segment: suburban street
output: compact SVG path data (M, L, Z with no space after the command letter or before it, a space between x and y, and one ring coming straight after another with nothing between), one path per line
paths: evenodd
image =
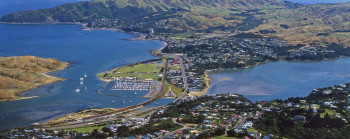
M177 118L172 118L173 123L183 126L183 128L173 131L168 133L163 136L159 137L159 139L165 139L170 137L170 135L174 135L177 131L182 131L187 129L191 129L191 128L184 124L180 123L177 122Z
M244 123L245 125L246 120L249 118L253 117L252 112L249 112L248 116L243 117L241 121L242 122L240 122L233 128L240 128Z

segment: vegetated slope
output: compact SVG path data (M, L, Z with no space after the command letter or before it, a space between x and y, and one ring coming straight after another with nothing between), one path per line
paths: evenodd
M282 3L275 0L206 0L94 0L94 1L74 3L67 4L53 8L38 10L20 11L22 12L8 14L2 18L2 21L7 22L71 22L86 21L94 19L103 18L135 18L162 11L168 11L172 9L183 9L191 11L210 9L231 9L240 10L255 9L267 7L273 5L282 5Z
M45 75L44 73L63 69L68 66L68 63L62 62L55 59L48 59L40 58L32 56L22 56L18 57L0 57L0 100L10 100L19 98L18 93L37 87L41 85L47 84L62 80L62 79L57 78Z
M331 4L304 5L288 2L283 2L276 0L96 0L87 2L71 3L53 8L38 10L32 10L9 14L3 17L0 21L7 22L82 22L90 23L98 19L119 19L118 25L129 28L133 25L145 29L137 29L131 31L144 31L151 27L156 27L158 21L164 20L167 27L174 30L169 32L180 34L183 33L197 33L195 32L209 33L216 31L227 32L237 30L248 31L280 37L293 44L314 43L325 45L335 43L345 46L350 46L350 35L349 30L350 24L349 20L350 16L350 3ZM169 30L160 29L159 32L167 33Z
M306 5L296 9L282 9L266 11L262 14L257 17L262 19L266 22L258 26L254 31L260 33L272 34L285 39L290 43L296 44L301 43L313 43L320 44L324 43L327 44L336 43L345 46L350 46L350 3L343 3L341 4L332 4L324 5L320 4L316 5Z

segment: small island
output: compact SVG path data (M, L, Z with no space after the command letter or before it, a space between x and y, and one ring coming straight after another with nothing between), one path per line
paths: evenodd
M48 75L45 73L60 70L67 68L69 64L66 62L62 62L58 60L50 58L41 58L33 56L16 56L14 57L0 57L0 101L10 101L22 99L26 99L26 97L20 97L20 93L28 90L36 88L40 86L64 80L59 78Z

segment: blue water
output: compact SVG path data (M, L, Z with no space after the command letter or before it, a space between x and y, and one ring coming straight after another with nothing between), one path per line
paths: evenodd
M66 81L52 84L26 92L22 95L27 96L39 96L41 97L31 99L8 102L0 102L0 128L4 128L27 125L34 122L41 122L65 114L89 108L102 108L111 107L118 108L133 105L147 100L147 98L140 98L116 97L99 95L96 91L106 84L95 77L96 74L120 66L156 58L150 54L150 51L161 47L164 43L157 41L128 41L123 39L137 37L134 35L112 31L82 31L80 25L12 25L0 24L0 56L15 56L32 55L47 58L54 58L72 63L72 67L66 70L52 73L52 75L67 79ZM172 101L172 99L163 99L158 101L159 105L163 105ZM84 85L79 85L80 79L86 72L88 76L84 81ZM80 93L75 92L76 88L80 88ZM125 100L126 104L121 104L121 100ZM88 89L84 90L86 84ZM138 94L145 94L143 91Z
M314 89L324 87L350 82L350 58L339 58L341 59L313 62L288 62L284 61L276 62L271 62L248 69L232 71L210 73L210 77L214 80L209 90L207 94L236 93L242 94L253 101L263 100L284 99L299 96L301 97L306 96ZM225 78L230 80L221 80Z
M47 85L40 88L25 92L22 96L41 96L37 98L10 102L0 102L0 129L8 128L27 125L34 122L41 122L69 113L89 108L123 107L135 104L146 100L146 98L124 98L98 95L96 91L106 83L99 80L95 77L96 74L108 70L112 68L137 62L155 58L148 51L159 48L163 43L155 41L125 41L124 39L135 37L134 35L110 31L81 31L80 26L76 25L8 25L0 24L0 56L12 56L33 55L47 58L52 57L64 61L68 61L72 63L72 67L66 70L52 73L52 75L67 79L66 81ZM13 12L35 9L48 8L71 2L86 1L88 0L0 0L0 16ZM257 79L262 82L275 83L263 86L267 91L272 86L273 90L262 93L269 93L273 92L274 95L262 97L263 96L250 95L250 97L272 99L286 94L278 93L278 90L287 89L283 84L273 80L283 78L285 73L272 78L267 76L261 77L249 77L249 79L241 78L242 80L253 81ZM345 79L331 78L335 80L323 79L329 84L320 84L314 83L313 86L303 87L301 94L303 95L311 89L330 84L336 84L345 81ZM240 73L249 73L254 72L254 69L261 69L270 70L269 63L252 69L245 70L241 72L233 72L225 73L234 77ZM220 88L221 82L215 81L210 91L213 92L226 92L227 86L222 88L226 91L215 90ZM79 78L86 72L88 76L83 86L79 85ZM160 105L170 103L174 99L162 99L157 101ZM153 103L146 106L146 108L159 106ZM82 90L79 94L74 92L78 87ZM279 62L284 66L290 64L285 62ZM127 104L118 103L124 99ZM296 81L290 81L292 87ZM218 77L226 75L221 72ZM83 89L85 85L89 88L87 90ZM317 2L330 2L318 0ZM299 2L303 3L304 1L293 0ZM318 78L318 76L310 76L314 78ZM259 86L259 82L256 84L251 84ZM340 0L333 2L343 2ZM304 70L304 65L300 70ZM294 96L292 92L289 96ZM215 78L214 73L211 77ZM146 92L140 92L141 95ZM325 69L329 68L326 65Z

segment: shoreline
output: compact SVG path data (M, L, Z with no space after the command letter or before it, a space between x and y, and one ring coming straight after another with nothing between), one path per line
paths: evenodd
M41 96L31 96L29 97L21 97L12 99L8 99L0 100L0 102L8 102L22 100L36 98ZM32 88L35 89L37 88ZM26 91L28 91L27 89ZM23 93L22 91L21 93Z
M189 95L190 94L192 96L197 96L195 97L203 96L207 95L207 93L209 89L211 84L212 84L213 80L211 79L209 73L210 75L210 71L206 71L205 73L205 77L204 78L206 86L203 90L203 91L198 92L190 91Z
M43 86L58 82L65 81L66 79L61 78L49 75L48 74L48 73L53 72L60 71L68 69L72 65L68 62L62 62L64 63L64 67L61 68L53 71L42 73L38 73L41 75L45 76L45 77L53 79L54 81L46 83L44 83L40 85L36 86L32 88L22 90L19 92L15 93L16 96L18 96L18 98L8 98L0 100L0 102L8 102L22 100L34 98L41 97L39 96L31 96L27 97L21 96L24 92L39 88Z
M262 64L266 64L270 62L278 62L282 61L291 62L320 62L330 60L336 60L341 58L345 58L348 56L340 55L339 57L331 58L325 58L321 60L293 60L289 61L281 58L275 61L269 60L267 60L263 62L256 62L254 65L246 66L242 68L236 68L239 69L243 70L246 69L253 68ZM203 91L199 92L190 92L190 95L197 96L202 96L207 95L207 92L210 87L210 86L213 81L209 76L210 72L219 71L231 71L236 70L232 68L228 68L226 69L214 69L206 71L205 73L206 87ZM260 95L263 96L267 96L270 94L263 94L265 95ZM243 95L245 94L240 94Z
M214 69L207 72L205 72L205 82L206 86L203 91L199 92L192 92L191 90L190 94L196 94L193 96L202 96L207 95L208 91L211 86L210 85L212 84L213 80L211 79L209 73L216 69ZM41 23L44 24L67 24L67 25L71 24L78 25L82 25L83 31L94 30L108 30L112 31L123 32L133 34L133 33L123 31L116 28L115 29L111 28L105 28L107 29L100 28L102 29L85 28L85 25L80 23L79 24L75 23ZM161 48L155 50L151 50L151 53L153 56L161 58L154 53L158 50L161 50L168 45L167 44L167 43L163 41L159 40L155 40L155 41L159 41L164 43L162 47L161 45ZM266 64L264 63L272 62L268 60L264 62L257 62L256 64L242 68L243 69L248 68L252 68L261 64ZM137 33L133 35L139 35L138 37L127 39L126 40L134 41L138 41L141 36L139 36L142 34L137 34ZM99 80L106 82L112 81L114 80L106 79L105 79L97 77ZM40 96L32 96L34 97L22 98L25 99L34 98ZM308 62L305 60L300 60L299 62ZM278 60L277 60L274 62L282 61L284 60L280 59ZM334 59L338 59L343 57L336 57L338 58L334 58ZM329 59L324 59L322 60L318 60L321 61L327 60ZM288 61L291 62L297 62L299 61ZM149 41L148 39L144 39L145 41ZM316 61L314 60L310 60L310 62ZM62 117L67 116L65 115L61 116L59 117ZM112 67L111 71L113 69ZM51 82L54 83L56 83L55 82ZM24 23L19 23L22 24ZM30 23L33 24L35 23ZM47 83L50 84L52 83ZM48 84L43 84L46 85ZM23 99L18 99L21 100ZM17 100L12 100L15 101ZM24 24L26 24L25 22ZM65 70L64 68L63 70ZM218 70L217 68L216 70ZM229 68L228 70L230 70ZM101 73L103 73L102 71ZM97 74L95 75L97 76ZM55 78L57 78L56 76ZM57 82L59 81L55 81ZM38 87L40 87L39 85ZM35 89L34 87L33 89ZM32 90L31 88L30 90Z
M28 25L33 24L33 25L42 24L65 24L69 25L67 24L76 25L82 25L85 23L82 23L78 22L80 23L70 22L24 22L20 23L16 22L0 22L0 24L15 24L22 25L20 24L24 25Z

